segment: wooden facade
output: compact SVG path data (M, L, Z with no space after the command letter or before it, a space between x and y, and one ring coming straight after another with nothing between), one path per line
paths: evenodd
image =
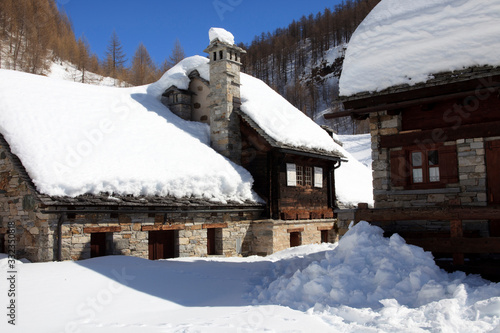
M380 92L371 94L365 93L344 98L344 105L346 110L340 114L329 114L328 118L349 115L356 118L369 118L372 138L373 163L374 209L369 210L364 206L355 213L355 220L367 220L382 227L389 234L397 232L405 237L409 243L416 244L440 256L452 255L455 264L461 267L478 259L495 258L500 251L500 243L497 238L500 234L498 207L500 198L500 68L482 67L451 73L441 73L422 85L392 87Z
M255 177L254 190L266 201L268 218L286 220L332 219L334 215L333 210L336 206L334 181L334 170L339 167L342 160L341 156L335 154L327 155L279 146L256 129L257 125L245 116L240 123L242 136L242 165ZM295 166L295 178L293 183L288 182L290 175L286 168L290 165Z

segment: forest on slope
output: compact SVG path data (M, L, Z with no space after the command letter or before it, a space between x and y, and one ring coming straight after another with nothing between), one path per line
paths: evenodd
M157 81L165 71L184 58L184 52L179 42L175 43L171 56L160 65L154 63L145 46L141 43L136 50L129 67L125 66L127 59L116 32L111 35L106 54L102 59L92 52L89 44L84 35L76 39L70 19L63 10L59 10L54 0L0 0L0 68L17 70L35 74L46 74L53 62L67 62L76 66L79 74L75 81L91 83L85 73L90 72L98 74L102 76L114 78L132 85L141 85Z
M338 132L350 134L367 132L366 123L359 123L353 122L349 119L341 119L327 123L321 116L327 109L331 110L341 107L338 102L338 79L341 73L345 48L351 36L357 27L380 0L346 0L331 9L327 8L321 13L311 14L291 23L288 27L277 29L273 32L263 33L255 38L249 45L239 44L247 50L247 54L243 59L244 71L264 81L307 115L321 124L326 124L334 128Z
M323 119L322 114L342 107L338 100L338 79L341 73L344 53L348 41L359 24L380 0L346 0L315 15L311 14L291 23L286 27L256 36L250 44L238 44L247 50L247 55L243 59L243 71L263 80L303 112L320 124L328 125L340 133L352 134L366 132L366 123L358 123L348 119L333 120L328 122ZM175 42L172 54L159 65L152 60L145 46L141 43L137 48L129 66L125 66L128 60L122 48L118 35L114 31L110 37L106 53L101 60L92 50L84 35L76 38L70 19L65 12L57 7L55 0L0 0L0 68L18 70L36 74L46 74L53 62L66 62L74 65L79 72L73 79L80 82L93 83L87 72L117 79L117 84L141 85L157 81L163 73L185 57L180 41Z

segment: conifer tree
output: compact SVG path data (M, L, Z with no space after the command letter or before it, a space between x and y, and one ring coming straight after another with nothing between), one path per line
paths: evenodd
M157 77L156 71L156 67L147 50L142 41L137 48L133 58L132 63L130 77L130 84L137 86L147 84L155 81Z
M178 38L175 42L174 44L174 48L173 48L171 56L169 58L171 66L172 67L176 65L178 63L185 58L185 53L183 48Z
M111 71L107 74L116 79L124 68L124 66L127 60L121 44L117 34L114 29L107 48L106 56L107 68Z

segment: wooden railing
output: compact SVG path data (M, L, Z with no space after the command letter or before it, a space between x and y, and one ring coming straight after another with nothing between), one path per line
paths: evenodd
M482 237L472 238L464 237L463 224L468 221L481 220L496 220L500 219L500 207L467 207L459 206L437 207L413 208L401 208L369 209L367 204L359 204L355 214L355 222L363 221L372 222L397 221L426 220L437 221L450 221L450 230L449 237L430 237L426 236L414 237L409 236L405 237L407 243L419 246L425 250L437 253L446 253L453 254L453 265L464 265L464 254L475 254L500 253L500 237Z

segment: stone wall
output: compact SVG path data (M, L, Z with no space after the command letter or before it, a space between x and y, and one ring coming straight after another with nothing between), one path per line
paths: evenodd
M401 127L401 115L389 115L385 112L378 112L370 115L370 128L372 139L372 164L375 208L431 207L451 205L482 206L487 206L486 167L484 142L494 138L484 138L462 139L444 142L443 146L455 146L457 153L459 182L447 184L441 188L421 189L406 189L401 186L392 186L391 180L390 152L403 149L401 148L379 148L379 138L383 135L399 134ZM392 223L392 228L399 230L413 229L443 231L449 230L449 221L403 221ZM464 224L465 229L477 230L482 234L487 234L487 221L476 221ZM385 229L389 228L385 223Z
M50 221L53 216L45 215L37 212L40 206L28 183L24 180L22 176L14 166L18 161L9 153L9 149L0 141L0 235L3 239L5 244L7 244L8 234L10 230L15 231L15 240L14 244L16 253L16 258L25 258L31 261L43 261L52 260L54 255L53 248L54 236L53 231L50 227Z
M290 232L300 232L301 236L301 245L317 244L321 243L321 231L325 229L328 233L328 242L335 243L339 237L336 219L323 219L321 220L269 220L255 221L252 225L252 233L255 238L253 251L257 255L267 255L290 248Z

